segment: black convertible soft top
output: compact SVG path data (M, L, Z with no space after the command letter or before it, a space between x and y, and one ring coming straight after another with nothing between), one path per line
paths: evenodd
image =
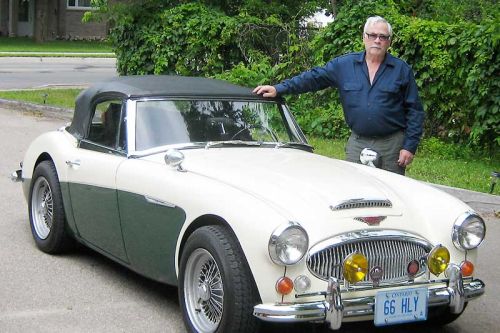
M95 84L81 92L76 99L74 116L71 124L68 128L68 131L79 138L84 136L89 126L92 115L94 104L101 100L111 98L121 99L145 97L174 97L185 98L189 97L198 98L227 98L261 100L269 100L253 93L251 88L243 87L220 80L207 78L164 75L142 75L140 76L119 76L106 81L100 82Z

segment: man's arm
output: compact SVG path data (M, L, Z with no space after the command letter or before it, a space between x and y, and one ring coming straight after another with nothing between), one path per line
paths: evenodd
M403 104L405 109L406 120L405 139L403 145L403 149L413 154L415 154L423 132L423 126L425 114L424 113L423 107L418 94L418 90L413 73L409 68L408 79L408 83L404 97L405 99Z
M288 79L274 86L268 85L264 85L256 87L253 92L257 94L261 94L265 97L276 97L277 95L292 94L297 94L324 89L331 86L336 86L335 79L335 70L334 68L337 62L335 58L322 67L317 67L302 73L290 79Z

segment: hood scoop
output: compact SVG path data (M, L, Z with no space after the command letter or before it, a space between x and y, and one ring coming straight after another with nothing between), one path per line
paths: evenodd
M392 201L385 199L373 199L360 198L356 199L351 199L341 202L336 205L331 205L330 208L333 211L337 211L353 209L360 208L392 208Z

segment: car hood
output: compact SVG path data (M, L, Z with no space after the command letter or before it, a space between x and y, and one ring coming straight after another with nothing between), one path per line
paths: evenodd
M380 201L389 200L392 205L391 209L370 207L371 214L402 215L403 203L394 188L374 175L372 168L330 158L296 149L282 148L212 148L203 149L183 150L185 157L182 167L187 171L236 188L252 196L265 201L290 219L301 219L312 210L318 213L323 212L331 217L332 208L349 200L363 199ZM359 215L359 209L347 209L336 213L349 216ZM394 183L405 182L405 177L393 174ZM386 171L375 170L386 175Z

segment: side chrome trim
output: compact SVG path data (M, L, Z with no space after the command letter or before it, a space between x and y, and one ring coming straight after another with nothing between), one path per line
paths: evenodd
M329 323L331 329L339 329L342 321L355 321L357 317L363 317L363 320L374 316L375 296L370 296L354 298L342 300L342 295L339 291L338 286L338 281L332 278L333 281L329 281L326 299L321 301L302 303L289 303L259 304L254 307L254 316L264 321L275 322L325 322ZM458 274L447 284L440 284L436 286L429 285L428 292L428 306L431 307L443 305L449 305L451 313L463 309L463 304L480 296L485 292L485 283L479 279L463 281L461 274ZM392 289L390 288L378 288L381 289Z
M164 206L171 208L175 208L177 206L173 204L162 200L158 199L145 195L144 196L144 197L148 203Z

